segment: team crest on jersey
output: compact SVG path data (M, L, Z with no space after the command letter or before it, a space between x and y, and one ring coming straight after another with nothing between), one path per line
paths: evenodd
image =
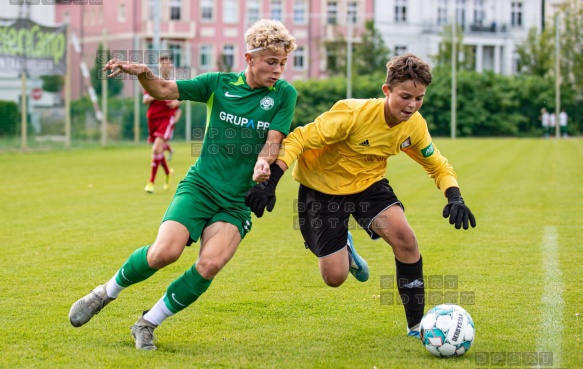
M434 153L434 148L433 143L430 143L426 148L422 149L421 148L421 152L424 158L426 158L430 156Z
M260 102L260 107L265 110L270 110L274 105L274 101L272 97L266 96Z
M408 147L411 146L411 139L409 136L407 139L400 144L400 148L403 149Z

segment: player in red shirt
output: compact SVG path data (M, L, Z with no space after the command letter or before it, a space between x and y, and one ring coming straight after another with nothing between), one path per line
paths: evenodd
M156 100L145 91L143 99L143 103L149 106L147 112L149 134L148 138L148 142L152 144L152 154L151 173L150 178L145 188L146 193L154 193L154 184L158 168L161 164L166 174L164 186L164 190L168 190L170 186L170 178L173 173L172 169L168 167L164 153L165 150L170 151L169 160L173 151L170 147L169 141L172 137L175 123L180 117L181 112L179 108L180 101L176 100ZM161 55L159 61L159 66L160 76L165 79L169 79L174 67L171 57L168 55Z

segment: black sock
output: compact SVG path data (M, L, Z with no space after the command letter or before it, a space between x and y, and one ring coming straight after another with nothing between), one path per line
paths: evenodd
M396 273L398 290L404 307L408 326L410 328L414 326L420 322L424 314L425 299L424 292L424 286L422 262L421 256L420 258L416 263L410 264L403 263L395 259L396 265Z

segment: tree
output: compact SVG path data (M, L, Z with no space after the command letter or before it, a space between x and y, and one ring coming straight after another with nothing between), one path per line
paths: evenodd
M550 55L554 55L555 48L553 38L553 31L546 28L543 32L539 33L538 28L534 27L529 30L526 40L522 43L517 45L516 50L519 56L518 63L518 71L520 74L533 75L544 77L553 70L554 58L549 58Z
M101 78L106 78L104 73L101 72L101 68L105 65L107 61L111 59L111 54L110 50L103 50L102 44L99 44L97 55L105 55L105 57L96 58L94 67L90 70L91 81L97 95L100 96L102 91L102 85ZM122 78L128 75L122 73L118 78L108 79L108 93L109 97L119 95L123 87L123 83Z
M330 76L346 75L347 57L347 43L343 36L339 35L335 40L331 41L326 41L324 45L326 50L326 73Z
M365 31L361 37L361 41L357 43L353 43L353 68L354 74L359 75L369 74L372 71L384 71L389 58L390 51L386 46L381 35L375 27L373 21L367 21L365 24ZM326 62L326 71L329 76L337 76L346 75L347 61L347 41L343 35L339 34L334 40L324 42L327 57Z
M44 91L56 93L60 92L64 84L64 77L61 75L46 75L44 76L40 76L40 79L43 81L42 88Z
M354 63L356 75L362 75L371 73L371 71L384 71L389 58L390 50L385 44L382 36L374 26L374 21L370 20L365 23L365 32L362 36L360 43L356 45L354 54L355 58Z
M557 12L560 18L559 40L562 81L567 82L567 86L563 86L561 90L565 89L583 90L583 7L578 0L569 0L561 4ZM518 65L520 74L534 75L554 78L555 74L556 36L556 24L540 32L535 28L530 29L526 40L521 44L517 45L517 52L519 56ZM553 24L551 18L546 21Z
M578 96L581 98L583 87L583 6L580 0L568 0L561 5L560 12L561 32L560 36L561 50L561 69L563 81L571 85L573 89L580 91Z
M456 60L457 70L475 70L475 57L472 45L463 45L463 33L460 27L457 27L456 34ZM437 55L430 56L433 61L438 65L451 65L452 55L452 38L451 25L444 27L442 35L442 42L439 47L439 51Z

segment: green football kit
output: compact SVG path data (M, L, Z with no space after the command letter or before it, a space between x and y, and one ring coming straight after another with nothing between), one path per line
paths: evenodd
M175 195L164 216L163 221L170 220L177 221L186 227L190 234L189 245L199 239L205 227L219 220L237 226L242 239L251 230L251 213L244 201L246 192L253 185L252 176L257 157L266 142L268 130L276 130L288 135L296 103L297 93L294 87L281 79L271 87L251 89L247 84L244 73L216 73L201 74L191 80L177 81L180 99L204 102L207 106L207 121L204 132L193 131L193 138L204 138L197 160L177 187ZM170 313L177 313L196 301L207 289L213 280L204 278L197 272L195 263L185 273L170 284L163 298L163 303ZM117 284L124 287L143 281L153 275L158 270L150 267L147 261L147 253L150 246L144 246L133 253L115 276ZM278 144L274 151L279 152Z
M251 89L246 82L245 73L225 73L215 72L201 75L189 80L176 81L181 100L188 100L207 103L207 119L202 146L192 154L198 155L198 159L178 186L174 197L166 212L163 220L174 220L187 227L192 241L197 241L205 227L217 221L224 221L238 226L242 239L251 228L251 219L250 210L244 203L245 194L254 183L251 178L258 155L266 141L268 130L278 130L286 136L289 132L297 97L296 89L285 81L279 80L271 87ZM193 130L193 138L202 137L202 131ZM279 146L272 150L278 153Z

